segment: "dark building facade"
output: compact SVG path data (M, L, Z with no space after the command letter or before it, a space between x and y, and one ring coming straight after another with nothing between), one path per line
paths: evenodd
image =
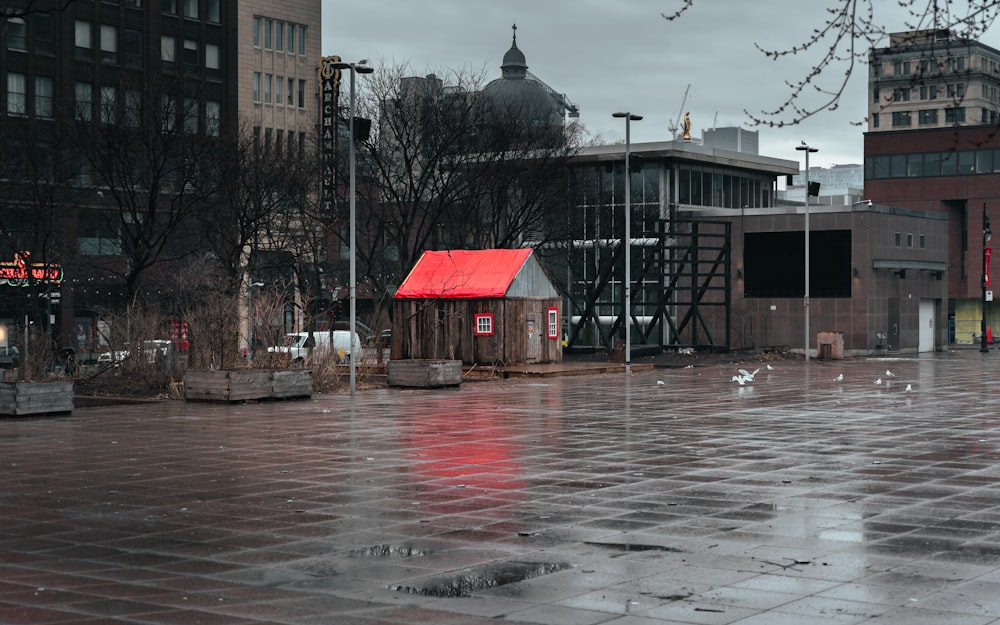
M865 193L872 201L941 215L947 219L947 265L945 273L951 330L950 340L958 344L979 342L983 310L982 281L984 265L984 216L991 221L1000 216L1000 144L995 126L987 125L943 129L869 133L865 137ZM899 228L889 233L893 241L902 240L902 246L923 245L920 234ZM988 327L995 328L1000 322L1000 309L986 301L985 312Z

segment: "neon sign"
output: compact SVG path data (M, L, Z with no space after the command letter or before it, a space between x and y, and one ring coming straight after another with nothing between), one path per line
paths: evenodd
M14 262L0 262L0 284L5 284L11 286L27 286L33 283L60 283L63 278L63 270L60 264L28 263L30 252L23 251L14 254Z

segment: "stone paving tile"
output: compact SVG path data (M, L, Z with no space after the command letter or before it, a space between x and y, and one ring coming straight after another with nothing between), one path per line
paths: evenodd
M739 387L728 380L738 364L620 374L464 383L461 389L417 391L386 389L300 401L224 405L175 402L138 406L80 408L69 416L1 419L0 429L0 623L93 625L124 621L141 625L250 624L561 623L657 624L1000 623L1000 421L1000 354L971 351L909 358L796 363L762 371L752 386ZM396 590L458 594L445 597Z

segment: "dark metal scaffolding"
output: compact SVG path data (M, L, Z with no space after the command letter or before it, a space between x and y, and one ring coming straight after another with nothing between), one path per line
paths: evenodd
M624 331L624 316L621 278L624 274L624 251L630 249L632 256L632 305L628 315L632 322L633 347L688 348L726 352L731 346L731 223L726 221L664 219L656 222L656 230L627 246L617 244L605 247L606 253L600 254L596 245L584 247L571 252L569 258L574 275L587 275L587 265L592 268L591 277L571 290L567 342L568 349L598 346L610 350L619 343Z

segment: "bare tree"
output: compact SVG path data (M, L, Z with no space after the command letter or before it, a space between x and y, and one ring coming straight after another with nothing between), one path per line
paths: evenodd
M358 167L357 254L364 279L376 293L389 294L426 249L509 247L546 240L563 207L564 175L570 157L578 150L580 133L550 119L541 125L524 102L497 106L483 97L483 74L465 70L440 76L413 77L407 66L382 67L362 82L361 114L375 117L370 138L359 143ZM346 196L338 212L327 219L333 235L347 244ZM347 181L347 159L341 157L338 174ZM347 153L343 135L340 153Z
M971 0L958 4L950 0L900 0L890 3L883 3L876 0L830 0L808 36L800 44L784 49L771 49L756 43L757 50L771 60L807 53L818 53L819 59L804 76L786 81L787 95L774 109L757 112L744 111L754 124L772 127L795 125L821 112L836 110L850 80L859 67L864 67L869 53L888 37L889 33L876 14L876 5L888 5L895 10L903 10L908 16L906 27L910 30L930 29L951 30L968 39L976 39L982 36L1000 14L1000 3L995 0ZM662 15L668 22L680 19L700 0L680 0L680 7Z
M91 189L99 209L82 218L91 220L121 247L99 257L101 269L124 280L126 299L131 301L139 291L144 273L166 259L181 257L194 251L196 240L193 217L209 198L206 185L201 182L213 153L214 138L198 133L198 100L191 91L195 86L182 82L162 81L156 86L144 84L125 85L123 89L103 86L95 92L95 103L76 101L73 112L61 116L66 133L71 138L80 160L77 184Z

